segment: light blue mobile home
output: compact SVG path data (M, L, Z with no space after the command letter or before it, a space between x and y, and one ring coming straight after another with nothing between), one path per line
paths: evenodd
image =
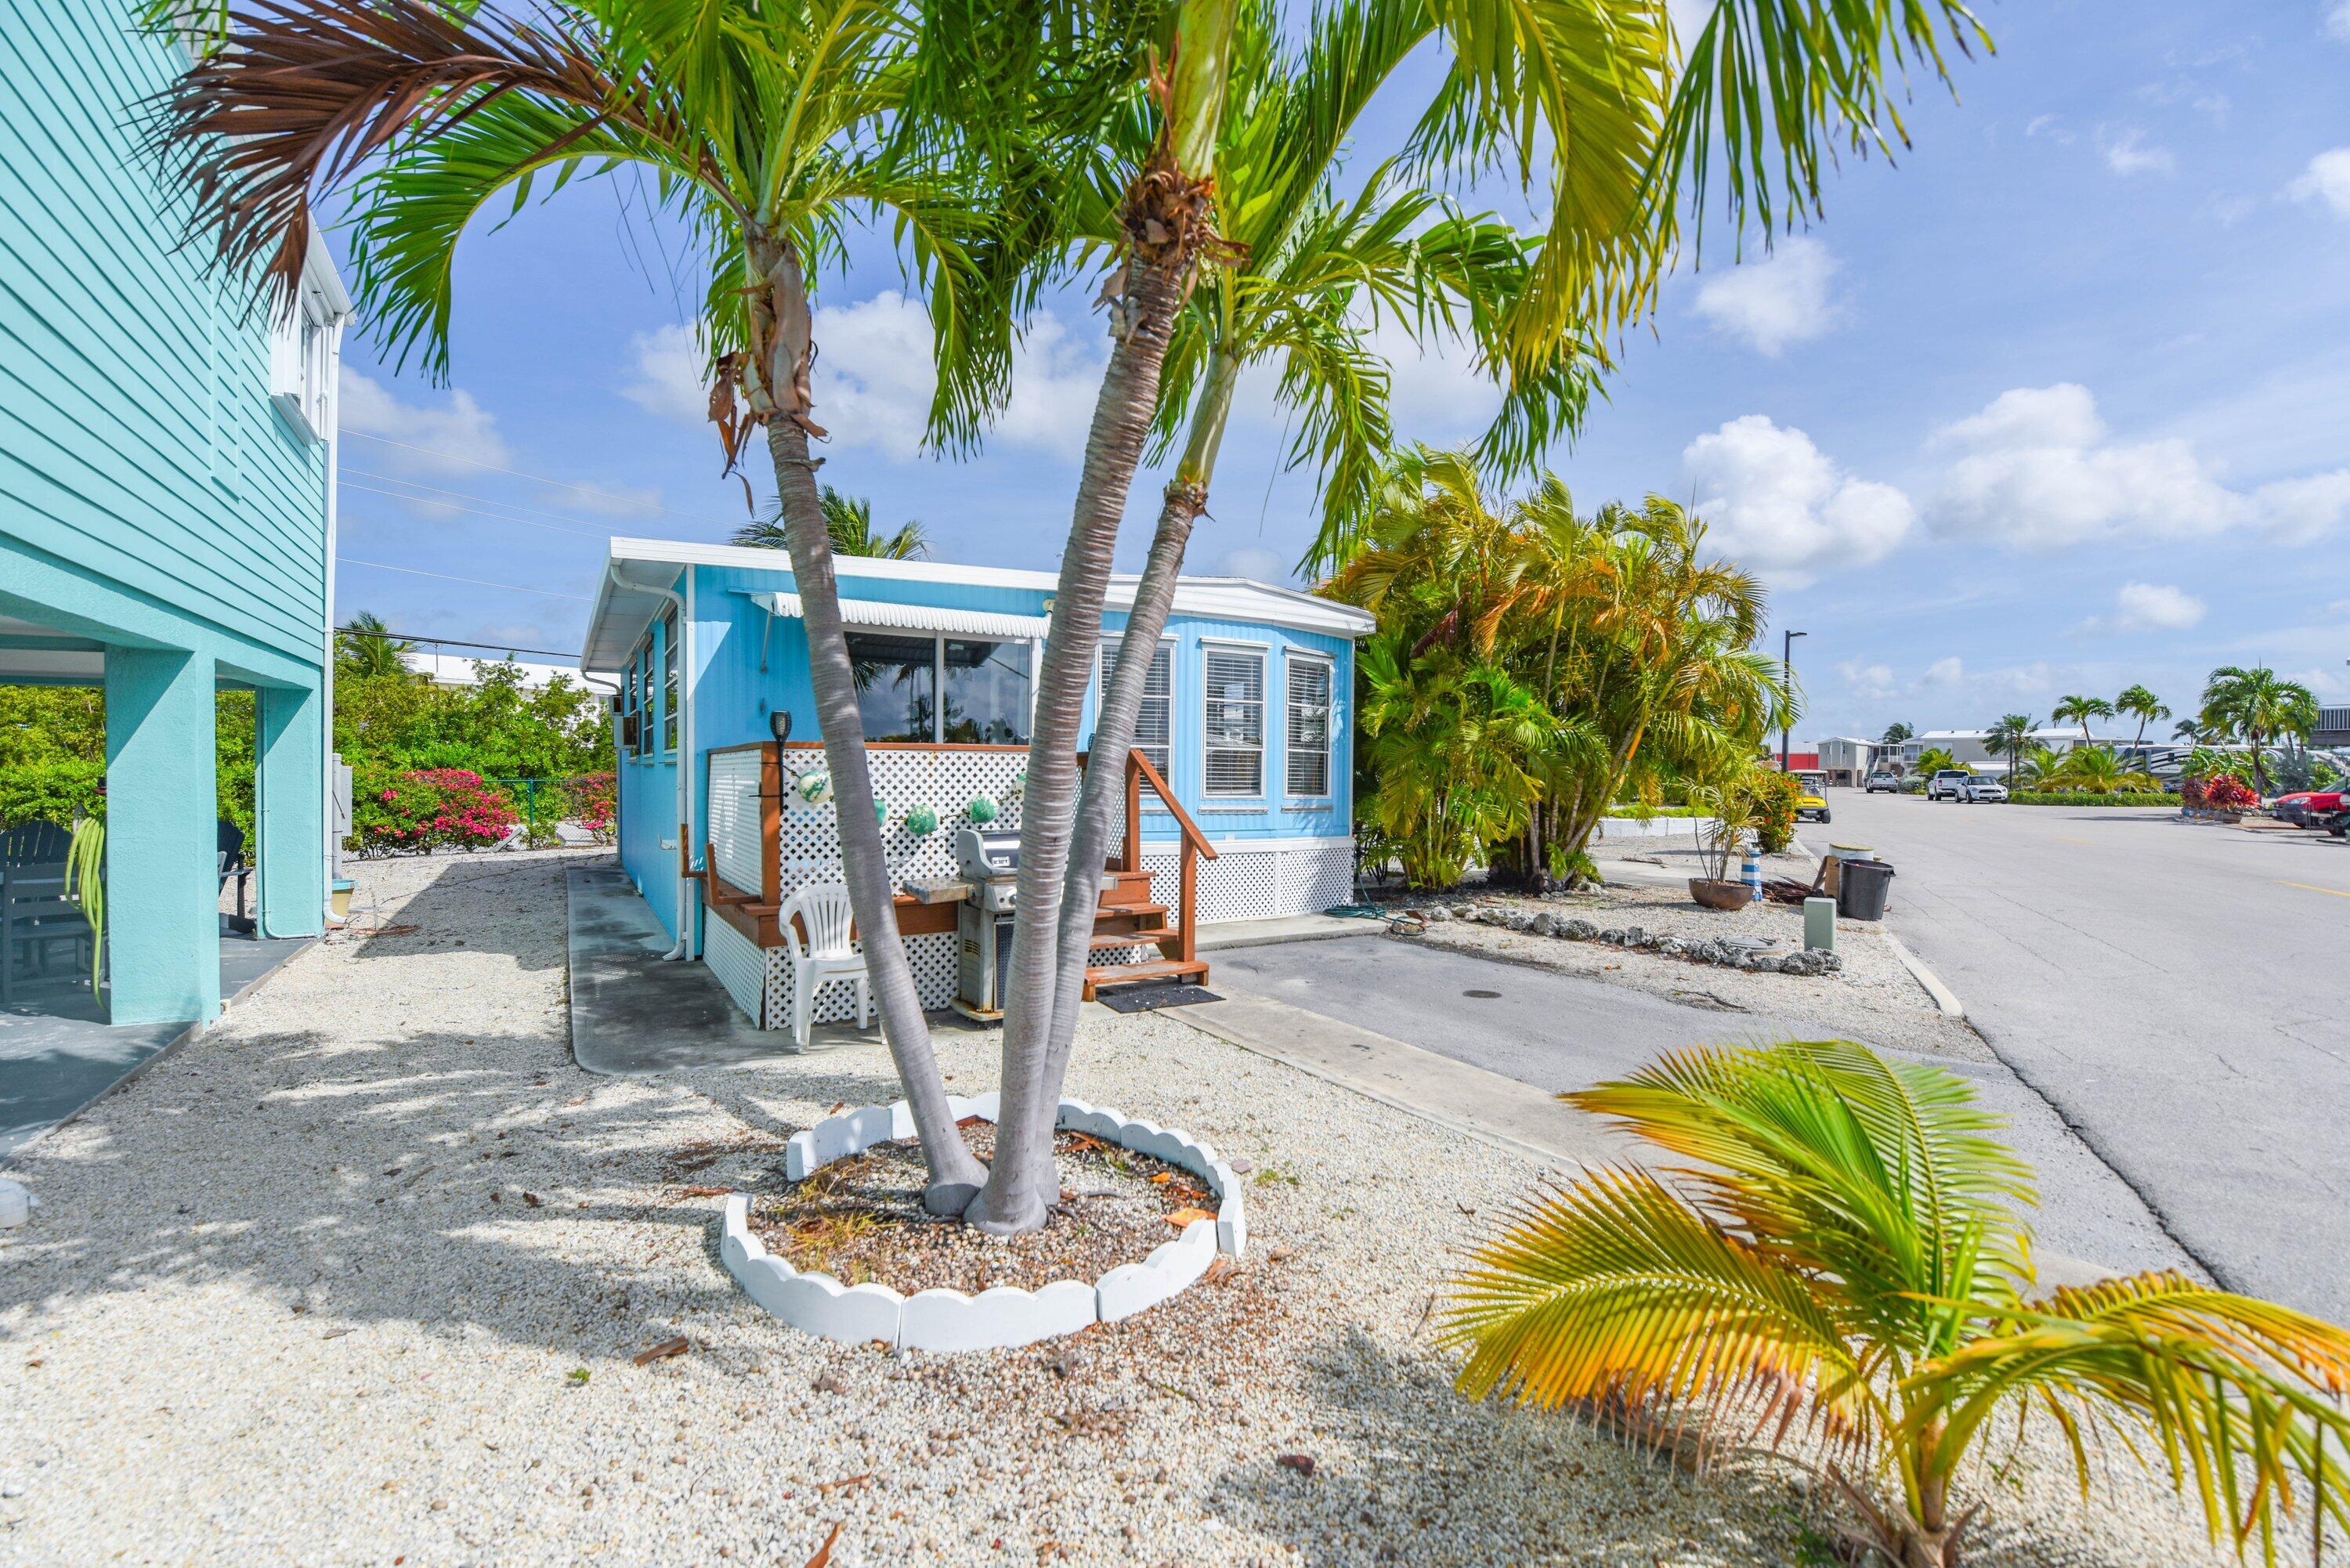
M1168 784L1176 811L1149 801L1139 825L1147 861L1170 867L1186 821L1215 852L1199 869L1200 919L1211 921L1316 910L1347 898L1353 870L1351 724L1354 641L1372 625L1364 612L1288 588L1232 577L1182 579L1152 675L1136 743ZM583 669L618 680L620 861L668 931L701 952L740 944L696 911L702 900L691 873L712 845L723 861L725 759L770 741L776 712L792 715L785 775L821 764L805 634L787 558L779 551L616 538L586 639ZM976 794L1006 788L1031 733L1033 682L1055 579L1050 572L842 556L837 563L895 870L941 863L951 832L910 833L907 821L963 822ZM782 890L821 871L823 809L792 797L782 810ZM1105 632L1114 649L1134 584L1121 577L1112 587ZM759 868L732 880L757 892Z
M116 1023L205 1020L219 1012L221 985L214 777L214 695L225 687L257 692L257 920L263 935L307 935L321 929L328 892L328 736L335 361L348 303L319 246L295 312L275 322L254 309L249 287L206 275L201 248L176 249L185 194L164 189L139 147L143 104L186 63L177 47L137 31L130 0L0 0L0 681L102 684L106 699L111 1017Z

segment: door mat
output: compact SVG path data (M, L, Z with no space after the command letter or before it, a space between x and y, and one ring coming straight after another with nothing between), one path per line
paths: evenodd
M1158 983L1154 984L1134 984L1104 988L1097 992L1097 1001L1118 1013L1132 1013L1222 1001L1221 996L1195 984L1184 983Z

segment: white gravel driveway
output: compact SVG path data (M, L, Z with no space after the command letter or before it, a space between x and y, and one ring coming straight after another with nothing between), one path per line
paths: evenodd
M654 1081L588 1077L569 1061L559 855L372 864L359 868L363 906L411 933L331 940L305 954L215 1031L35 1147L16 1163L44 1202L32 1227L0 1237L0 1563L804 1563L837 1522L835 1563L1098 1562L1720 1564L1803 1561L1804 1509L1785 1463L1755 1458L1693 1482L1561 1419L1461 1404L1425 1321L1447 1257L1534 1175L1523 1162L1159 1018L1089 1023L1072 1092L1195 1130L1255 1167L1251 1261L1232 1281L1066 1345L983 1356L895 1355L801 1338L747 1303L715 1262L712 1188L759 1179L779 1163L778 1140L837 1104L890 1098L886 1059L873 1048ZM2084 1516L2057 1469L2031 1465L1997 1484L1985 1563L2115 1564L2203 1560L2180 1505L2147 1488ZM959 1091L993 1085L992 1036L945 1044ZM639 1368L632 1355L677 1334L691 1352Z

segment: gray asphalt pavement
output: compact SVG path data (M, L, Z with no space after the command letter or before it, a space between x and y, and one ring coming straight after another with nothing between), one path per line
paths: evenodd
M1952 805L1835 790L1832 827L1806 826L1805 840L1869 843L1898 867L1888 917L1896 932L1954 989L1983 1037L2145 1200L2170 1233L2222 1282L2346 1323L2350 1316L2350 845L2315 836L2255 835L2141 810Z
M1215 954L1211 986L1220 992L1264 996L1554 1092L1621 1076L1666 1050L1691 1044L1759 1042L1811 1036L1818 1031L1765 1016L1687 1006L1625 987L1449 950L1369 937L1235 949ZM2070 1133L2045 1104L1997 1061L1935 1057L1938 1064L1975 1080L1986 1103L2010 1119L2012 1142L2040 1169L2046 1202L2034 1222L2043 1247L2116 1268L2173 1267L2187 1262L2133 1192Z

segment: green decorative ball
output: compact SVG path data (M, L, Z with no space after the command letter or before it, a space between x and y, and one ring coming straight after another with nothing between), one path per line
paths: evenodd
M935 831L939 826L939 817L934 808L927 805L920 805L909 810L905 819L905 828L915 836L924 836Z
M827 772L818 769L809 771L800 775L796 782L795 788L801 798L809 804L821 804L832 797L832 783Z
M996 802L983 796L972 799L967 809L970 819L973 822L982 824L993 820L997 815Z
M886 824L888 814L887 803L877 796L874 803L877 826Z

